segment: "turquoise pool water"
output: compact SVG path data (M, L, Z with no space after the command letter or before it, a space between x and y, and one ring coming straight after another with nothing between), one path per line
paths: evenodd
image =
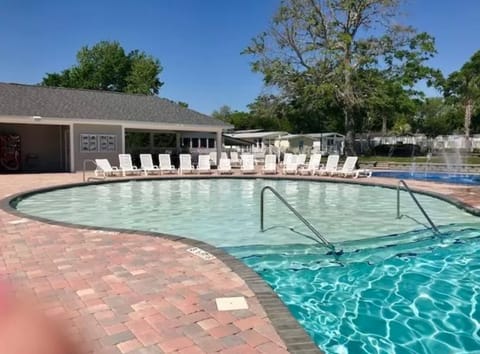
M445 240L432 239L428 233L398 235L397 238L416 237L424 240L385 248L365 249L343 255L338 264L316 247L257 247L254 255L241 247L230 248L229 252L239 257L262 276L272 287L318 345L328 353L352 353L356 354L385 353L480 353L480 242L478 229L466 229L445 234Z
M197 180L186 179L161 181L137 181L89 186L59 190L31 196L18 204L17 209L32 215L78 224L154 231L191 237L220 247L263 244L313 243L306 238L292 232L287 228L292 227L301 233L309 233L308 229L274 197L267 192L265 202L265 227L271 229L264 233L260 233L260 191L266 184L274 187L309 221L332 242L363 239L404 232L424 227L407 218L396 220L396 191L384 188L332 183L319 183L300 181L237 180L227 179L213 180L209 179ZM435 223L442 225L477 222L477 218L443 201L421 195L419 199ZM402 192L401 211L421 222L426 222L406 192Z
M384 177L402 179L407 179L422 180L438 182L451 183L455 184L476 185L480 185L480 175L478 174L457 173L435 172L420 172L398 171L375 171L371 174L376 177Z
M223 248L257 271L275 290L318 345L329 353L445 353L480 352L480 240L480 228L477 218L443 201L425 196L417 197L444 234L441 238L434 238L432 232L413 220L424 221L417 208L406 194L402 193L401 211L412 218L396 219L396 191L378 187L297 181L206 179L194 180L142 181L89 186L60 190L34 195L19 202L17 208L25 213L54 220L89 225L154 231L191 237ZM260 189L266 185L273 186L344 254L338 260L326 255L326 250L302 235L310 233L284 206L268 193L265 207L267 232L260 233L259 207Z

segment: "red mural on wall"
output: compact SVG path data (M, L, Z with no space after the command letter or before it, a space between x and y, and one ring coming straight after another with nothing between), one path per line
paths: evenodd
M20 170L20 151L21 143L20 136L16 135L0 135L0 169L5 170L12 171L16 171Z

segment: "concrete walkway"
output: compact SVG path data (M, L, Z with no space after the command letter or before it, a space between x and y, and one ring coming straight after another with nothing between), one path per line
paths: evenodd
M280 353L294 352L313 353L312 344L307 342L304 346L287 345L279 336L289 332L277 330L282 326L273 325L259 299L245 281L224 262L217 258L207 261L186 251L191 246L183 242L131 233L123 233L81 229L49 224L22 218L0 210L0 276L5 276L18 288L35 296L41 302L48 314L65 319L70 325L70 332L79 340L88 344L91 352L98 353ZM82 182L82 174L31 174L27 175L0 175L0 199L31 189L62 184ZM480 207L480 187L474 187L411 181L410 185L417 189L442 194L458 200L474 208ZM244 296L248 304L248 310L217 311L215 298ZM364 183L395 185L397 180L378 178L364 178L357 181Z

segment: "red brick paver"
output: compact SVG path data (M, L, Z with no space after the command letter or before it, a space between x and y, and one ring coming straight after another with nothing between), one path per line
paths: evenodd
M215 298L226 296L246 296L250 306L249 313L261 319L255 326L266 326L275 331L258 301L243 280L218 259L206 261L187 252L188 245L160 238L123 233L79 229L47 224L32 220L21 220L15 216L0 210L0 275L5 276L18 288L35 295L50 315L66 319L71 327L71 332L82 337L94 353L211 353L237 349L245 352L258 352L252 339L238 335L244 331L232 323L243 320L244 314L236 311L219 313L216 309ZM44 174L40 175L0 175L0 198L38 187L82 181L79 174ZM269 340L274 352L285 351L285 343Z
M23 219L0 210L0 276L4 275L19 288L36 296L49 315L64 318L70 326L69 332L86 342L93 353L215 353L287 353L286 346L275 330L258 300L242 279L218 259L206 261L187 252L188 246L180 242L134 234L79 229L47 224L29 219ZM30 189L81 181L81 174L41 174L37 175L0 175L0 199ZM410 186L455 198L473 207L480 207L480 188L415 181L408 181ZM222 297L227 296L246 296L249 310L225 312L217 312L214 302L216 297ZM395 179L376 178L364 179L358 181L392 185L396 183Z

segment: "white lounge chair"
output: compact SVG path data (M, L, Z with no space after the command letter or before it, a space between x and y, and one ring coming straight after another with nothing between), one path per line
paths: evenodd
M358 178L357 170L356 172L355 168L358 158L357 156L348 156L345 161L341 169L336 171L337 172L332 173L332 175L336 175L344 177L353 176L357 175Z
M289 174L296 173L297 167L296 160L297 156L290 153L286 153L284 156L283 167L282 165L282 170L284 174ZM288 167L288 173L287 170L287 165Z
M265 161L263 169L263 174L277 174L277 168L276 159L276 155L272 154L269 154L265 156Z
M298 168L303 167L305 167L306 158L306 154L300 154L296 156L296 160L297 166Z
M298 166L297 160L298 156L296 155L291 155L287 160L284 165L283 169L283 173L286 175L291 174L297 174L298 168L299 164Z
M254 156L250 154L242 154L241 157L242 162L241 169L242 174L255 174L256 172L254 164Z
M175 168L171 163L171 161L170 154L160 154L158 155L159 159L159 169L161 174L164 173L175 173L177 172Z
M314 154L310 156L310 157L308 165L305 167L300 167L298 171L299 175L315 175L318 170L319 170L321 161L321 154Z
M294 155L290 153L286 153L284 154L283 163L283 167L287 164L292 162L293 158Z
M142 169L138 169L138 167L133 165L132 161L131 156L130 154L120 154L118 155L119 159L119 169L122 173L123 176L126 176L127 173L136 174L140 174L142 171Z
M217 153L215 152L210 152L209 155L210 164L213 166L216 166L217 164Z
M339 160L339 155L329 155L325 167L319 169L318 171L319 175L326 175L330 174L330 175L336 172L337 172L337 168Z
M241 166L241 162L238 155L238 152L234 151L231 151L230 154L230 160L231 166L232 168L237 167L237 168Z
M109 161L107 160L109 159L95 159L96 168L94 172L95 176L105 176L103 177L109 176L118 175L121 173L117 166L111 166Z
M208 155L199 155L198 157L198 161L197 172L201 174L203 173L207 174L211 174L212 172L210 162L210 156Z
M221 152L220 160L221 159L228 159L228 157L227 152Z
M189 154L180 154L179 158L180 160L179 173L180 175L186 173L193 173L195 172L195 168L193 166L191 162L191 155Z
M140 154L141 168L147 176L149 172L155 173L159 172L159 167L153 164L152 154Z
M226 158L221 158L219 162L218 170L217 170L220 175L223 174L232 174L233 172L231 168L231 164L230 159Z
M296 162L292 162L285 165L284 170L283 170L285 175L293 175L297 174L298 168L298 166Z

